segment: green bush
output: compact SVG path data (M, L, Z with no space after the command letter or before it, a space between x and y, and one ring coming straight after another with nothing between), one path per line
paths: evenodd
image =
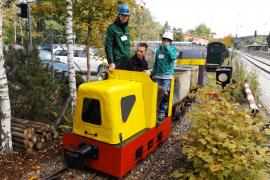
M259 116L254 117L249 114L248 110L244 109L238 104L234 104L226 100L218 91L214 92L208 85L204 89L199 89L195 96L197 101L190 110L187 117L192 122L192 127L189 134L183 136L184 144L181 151L187 156L187 161L192 164L192 168L188 169L182 169L174 172L172 176L180 178L199 179L268 179L269 177L270 154L270 149L262 145L270 141L266 137L265 133L260 131L264 124L263 119Z
M233 85L234 87L233 96L236 101L237 102L242 103L240 104L247 102L246 97L245 99L244 84L247 82L249 85L256 100L258 101L258 98L260 94L260 90L258 81L258 77L255 71L248 72L244 65L237 59L236 59L234 63L233 70L233 79L236 80L237 83Z
M54 83L52 75L41 63L39 59L37 50L33 50L32 54L28 54L23 50L11 50L4 55L6 60L5 64L7 71L7 75L9 86L9 92L11 103L12 116L22 118L33 120L47 121L54 120L57 116L60 110L63 101L60 95L61 93L61 86Z

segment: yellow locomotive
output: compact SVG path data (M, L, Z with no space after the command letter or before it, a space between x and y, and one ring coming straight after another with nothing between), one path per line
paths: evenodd
M106 80L85 83L80 86L78 90L77 102L74 115L72 132L66 132L63 137L64 155L67 165L74 167L79 166L87 166L97 170L111 175L117 177L122 177L133 168L138 161L144 158L157 147L160 143L164 141L169 137L171 130L171 122L173 91L174 87L172 82L169 101L168 116L158 126L156 123L157 99L157 94L158 88L157 83L152 81L148 75L143 72L126 71L120 70L116 70L110 74Z

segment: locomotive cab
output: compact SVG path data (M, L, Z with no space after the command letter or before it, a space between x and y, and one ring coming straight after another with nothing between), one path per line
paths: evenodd
M143 129L147 128L142 90L143 86L140 82L118 79L108 79L108 80L86 83L80 86L78 92L78 96L73 125L73 133L107 143L112 144L119 144Z
M171 129L171 114L172 106L173 82L172 84L169 105L168 117L158 127L156 124L157 87L157 83L153 82L147 74L143 72L126 71L120 70L116 70L110 74L107 80L85 83L80 86L78 90L76 107L73 119L73 127L72 132L68 132L64 133L63 138L64 154L67 164L72 166L77 165L85 165L95 169L117 177L123 177L128 171L132 169L139 160L144 158L160 144L169 137Z

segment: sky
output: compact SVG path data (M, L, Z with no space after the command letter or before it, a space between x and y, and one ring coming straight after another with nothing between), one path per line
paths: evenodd
M230 34L234 36L236 33L238 37L250 35L254 35L255 29L258 35L268 35L270 31L270 12L269 14L270 0L144 0L148 9L149 9L155 20L161 23L163 26L166 20L167 20L172 27L182 28L184 32L189 29L195 29L196 26L202 23L211 28L211 32L215 32L217 37L223 37Z

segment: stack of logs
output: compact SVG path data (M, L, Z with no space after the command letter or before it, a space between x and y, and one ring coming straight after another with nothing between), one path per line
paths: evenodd
M42 149L43 145L45 141L50 141L58 137L58 133L55 128L51 125L45 123L32 121L23 119L16 118L12 118L11 125L12 138L13 146L14 151L18 151L23 152L32 153L34 148L38 150Z

